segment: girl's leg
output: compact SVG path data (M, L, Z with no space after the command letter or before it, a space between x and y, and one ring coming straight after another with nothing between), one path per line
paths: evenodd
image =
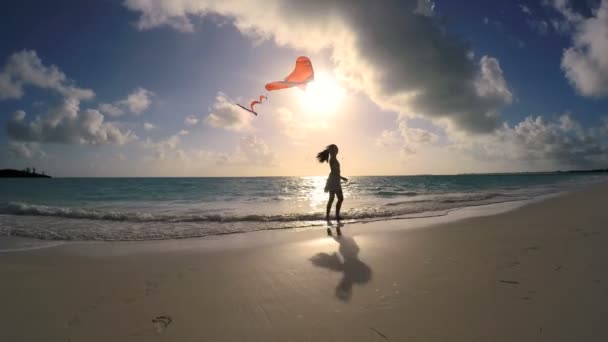
M329 217L335 194L335 192L331 191L329 193L329 197L326 210L326 220L329 221Z
M343 201L343 194L341 189L340 191L336 192L336 197L337 195L338 200L336 204L336 218L337 220L341 220L340 213L341 206Z

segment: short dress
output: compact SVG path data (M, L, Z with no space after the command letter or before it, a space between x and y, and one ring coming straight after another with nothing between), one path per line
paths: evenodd
M324 191L327 192L338 192L342 191L341 184L340 170L340 166L339 162L335 159L331 159L329 162L331 171L327 179Z

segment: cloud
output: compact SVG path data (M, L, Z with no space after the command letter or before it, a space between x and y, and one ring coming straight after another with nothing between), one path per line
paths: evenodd
M551 26L555 32L562 34L568 33L571 28L569 23L566 21L556 19L552 19L550 20Z
M241 137L238 150L237 151L237 161L241 155L244 159L244 162L250 165L265 166L276 166L276 156L262 139L253 135L248 135Z
M561 63L561 67L569 81L581 95L591 97L603 97L608 95L608 0L602 0L600 5L590 18L584 18L570 9L566 1L555 1L557 7L571 25L575 28L572 37L573 45L564 50Z
M144 130L149 131L153 130L157 128L158 127L153 124L148 122L146 122L143 124Z
M217 165L228 166L248 166L271 167L278 166L278 161L276 155L269 147L263 139L254 135L244 135L239 138L239 143L234 153L230 154L222 153L210 153L206 154L213 157Z
M415 8L414 13L429 17L432 17L434 14L435 4L433 1L429 0L418 0L416 10Z
M569 114L564 114L553 120L548 120L540 116L535 117L529 116L522 121L512 126L505 123L495 134L473 139L463 139L457 142L455 146L470 153L478 159L487 160L525 161L527 165L544 161L550 162L557 167L605 167L605 163L608 162L608 119L605 118L599 126L585 128Z
M218 92L215 102L209 109L210 112L205 121L208 125L215 127L233 131L249 131L251 128L251 123L252 115L238 107L235 103L222 92Z
M24 159L31 159L46 158L47 154L40 148L39 144L35 143L28 143L11 141L9 144L9 150L8 148L10 154L17 158Z
M387 148L397 146L401 144L402 140L400 134L398 130L383 130L379 138L376 139L376 143L378 146Z
M512 94L508 88L506 82L503 77L503 72L497 59L483 55L479 63L480 71L475 82L476 93L482 98L491 103L512 103ZM489 110L485 115L496 116L499 114Z
M104 114L116 117L116 116L120 116L124 114L124 110L113 104L107 103L102 103L98 106L98 110Z
M80 100L91 99L95 95L92 90L83 88L76 87L59 68L53 65L45 67L35 51L31 50L23 50L23 51L12 54L0 72L0 100L21 98L24 94L23 88L28 85L46 89L51 89L64 96Z
M428 9L433 8L417 0L395 1L370 1L350 2L333 0L327 1L268 0L263 7L254 2L242 0L172 1L127 0L125 4L130 9L141 13L138 23L140 30L166 25L181 31L190 32L194 29L190 18L218 15L228 18L239 31L255 40L272 39L276 44L310 52L329 51L334 64L335 74L352 88L364 92L383 109L396 111L407 116L422 115L432 119L448 118L464 130L475 132L489 132L497 127L499 109L510 103L504 98L491 93L489 98L478 92L477 82L483 77L479 64L469 58L470 47L465 42L447 33ZM234 127L239 120L229 115L227 120L219 120L225 116L211 116L206 122L219 127Z
M528 15L532 15L532 11L531 10L528 6L521 4L518 5L518 6L523 13Z
M549 32L549 27L550 27L548 22L544 20L539 20L527 19L526 22L529 26L539 34L542 35L547 35Z
M112 103L101 103L98 107L99 111L107 115L115 117L120 116L128 112L138 116L149 107L152 101L151 99L154 95L153 92L141 87L138 87L124 99L116 101Z
M384 130L376 141L376 145L386 148L397 148L400 150L403 157L416 153L418 149L424 145L435 144L438 140L438 135L430 131L419 128L413 128L408 125L407 122L403 120L399 122L398 130Z
M569 4L569 0L550 0L545 2L546 6L552 7L560 13L569 24L577 24L583 21L584 17L580 14L574 11Z
M121 145L137 139L136 135L131 130L122 130L114 123L104 121L104 115L95 109L80 110L79 100L72 98L66 98L62 104L50 110L43 116L38 116L33 120L27 121L25 111L16 111L8 121L6 127L8 135L11 139L24 142L53 142L62 143L95 144L116 143Z
M130 112L136 114L136 115L140 114L144 111L150 106L151 102L151 97L154 96L154 93L141 87L139 87L124 100L123 99L120 103L129 109Z
M141 146L148 149L153 149L155 152L155 158L158 160L163 160L167 159L170 154L176 150L181 141L181 136L189 134L187 131L182 130L159 141L154 142L149 137L143 142Z
M199 123L200 120L194 115L190 115L185 118L184 123L189 126L193 126Z
M177 160L184 162L201 162L224 166L251 166L270 167L278 165L276 154L269 147L264 140L254 135L244 135L239 138L238 145L232 153L227 153L198 149L185 150L181 148L182 137L190 133L186 130L182 130L176 133L158 141L153 141L149 138L142 142L141 147L154 151L154 160L158 161Z
M173 157L180 160L190 162L195 162L212 163L219 166L228 166L241 167L245 166L272 167L279 165L276 155L269 147L263 139L253 135L244 135L239 138L239 142L233 153L227 153L204 150L192 150L186 151L177 149L177 145L171 146L174 151Z
M279 123L279 129L281 133L290 138L290 140L293 144L300 145L305 144L309 141L310 133L316 131L328 129L328 122L318 120L310 121L312 120L307 121L300 116L296 121L293 111L285 107L280 107L272 113Z

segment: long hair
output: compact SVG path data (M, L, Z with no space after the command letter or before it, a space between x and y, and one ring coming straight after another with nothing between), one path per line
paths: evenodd
M322 151L318 153L316 157L319 162L321 163L326 162L329 160L330 154L330 150L338 147L334 144L330 144L332 145L329 145Z

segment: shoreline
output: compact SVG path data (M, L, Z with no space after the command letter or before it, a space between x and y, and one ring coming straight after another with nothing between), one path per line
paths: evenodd
M264 244L284 242L293 240L292 234L312 234L317 235L318 232L324 232L327 227L326 223L311 226L256 230L221 234L215 234L197 237L137 240L57 240L18 236L0 236L0 254L5 253L26 252L40 249L76 246L92 246L108 244L139 244L143 245L148 244L156 245L166 243L170 245L183 244L187 246L192 244L205 245L207 240L213 240L211 244L224 243L226 248L234 247L239 248L242 240L246 240L250 243L257 244ZM387 231L413 229L429 227L466 219L476 217L490 216L519 209L524 206L566 194L574 190L548 194L522 200L512 200L488 204L474 205L436 212L432 211L409 215L342 223L350 229L362 234L368 225L383 224L387 226L375 231ZM331 227L335 230L336 223L333 219ZM311 238L307 235L304 239Z
M140 181L141 193L128 195L124 190L127 183L105 180L92 184L87 183L82 195L70 201L65 200L66 190L82 185L80 181L63 181L43 189L38 193L32 189L23 197L15 187L3 196L0 220L0 234L59 241L137 241L194 238L213 235L225 235L261 230L287 230L324 226L326 194L317 191L323 179L299 179L295 181L259 182L234 181L230 184L219 183L214 185L203 182L183 181L161 182L157 184L149 180ZM392 183L380 176L354 182L343 212L346 224L390 221L394 219L416 219L421 217L451 215L462 208L478 206L483 208L490 204L534 200L538 197L605 180L605 176L558 176L552 180L543 176L531 179L514 176L499 178L457 180L453 177L413 180L406 177ZM106 189L114 186L118 187L103 196L95 195L100 188ZM161 196L153 195L153 189L164 189L170 193ZM204 185L214 189L207 195L199 193ZM229 189L222 196L217 187L222 184ZM239 184L244 182L250 187L238 192ZM186 194L174 190L182 187L190 189ZM156 199L152 201L140 200L148 197Z

